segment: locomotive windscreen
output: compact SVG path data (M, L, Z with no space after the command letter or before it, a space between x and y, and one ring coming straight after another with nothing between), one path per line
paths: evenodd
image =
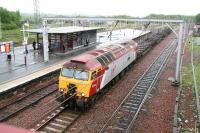
M87 81L89 78L89 72L84 70L69 68L62 68L61 75L65 77L79 79L77 80L82 80Z

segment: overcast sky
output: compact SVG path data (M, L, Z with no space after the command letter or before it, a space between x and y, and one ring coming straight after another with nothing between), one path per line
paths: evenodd
M57 14L68 15L103 15L107 16L114 15L127 15L143 17L152 13L161 14L170 14L191 15L195 15L199 13L200 13L200 0L39 0L40 13L45 13ZM0 6L6 8L10 10L20 10L20 12L25 13L33 13L33 0L0 0Z

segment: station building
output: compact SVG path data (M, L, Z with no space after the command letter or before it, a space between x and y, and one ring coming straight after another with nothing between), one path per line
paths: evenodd
M97 32L98 30L102 30L102 28L96 27L84 27L70 26L68 27L64 27L48 28L48 37L49 47L49 51L58 52L66 52L70 50L76 49L81 47L85 47L87 46L96 44L97 36ZM43 39L43 29L29 29L31 30L26 30L31 33L35 33L37 36L36 40L35 40L38 45L39 49L42 49Z

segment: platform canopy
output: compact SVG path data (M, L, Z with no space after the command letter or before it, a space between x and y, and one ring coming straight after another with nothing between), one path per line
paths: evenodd
M73 26L69 26L67 27L62 27L48 28L48 33L59 33L57 34L61 33L60 34L64 33L68 33L81 32L95 30L99 30L104 28L96 27L81 27ZM39 28L41 29L34 29L24 30L31 33L43 33L43 28Z

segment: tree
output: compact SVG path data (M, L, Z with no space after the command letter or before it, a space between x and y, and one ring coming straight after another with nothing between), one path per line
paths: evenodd
M153 19L162 19L177 20L182 20L189 21L193 21L194 17L194 16L179 15L170 15L156 14L151 14L147 16L144 18Z
M200 24L200 13L196 15L195 18L195 22L196 24Z
M15 29L20 26L20 22L21 18L20 13L19 11L13 12L15 11L8 11L6 8L0 7L0 14L2 26L2 29L5 30Z

